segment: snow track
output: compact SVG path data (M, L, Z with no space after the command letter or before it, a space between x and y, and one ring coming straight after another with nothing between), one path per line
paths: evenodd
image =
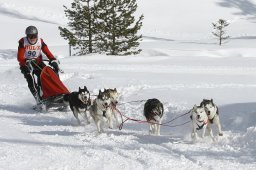
M224 77L236 74L233 69L226 69L220 80L218 73L212 71L212 75L205 73L206 77L197 72L192 76L185 74L181 77L179 71L174 69L167 71L163 74L159 74L159 67L149 70L149 65L144 63L145 71L134 74L133 69L138 70L139 63L134 63L129 69L119 70L119 67L106 65L101 56L93 56L93 58L81 57L75 58L79 66L74 63L69 63L70 58L63 58L62 62L65 72L61 77L66 85L72 90L77 90L78 86L88 86L94 95L102 88L111 88L116 87L120 93L120 103L118 107L121 112L129 117L144 120L142 113L144 102L138 102L126 103L130 101L141 100L156 97L163 101L165 109L164 122L187 112L194 104L198 104L204 97L200 91L211 96L215 94L220 95L219 91L231 92L235 89L238 94L240 103L235 103L236 99L224 95L213 97L216 103L220 103L220 114L224 132L224 137L216 137L216 142L212 142L209 136L194 143L190 137L191 127L190 123L176 127L161 127L161 136L148 136L148 124L141 124L131 121L126 122L120 132L115 124L115 129L105 129L105 133L98 134L93 122L88 125L78 126L71 112L58 112L53 110L48 113L37 113L30 109L33 104L33 100L29 93L22 76L15 65L16 61L11 59L4 59L4 63L8 61L8 67L1 72L0 89L2 95L0 109L0 140L1 144L0 151L0 165L6 169L27 169L32 167L36 169L157 169L217 169L221 168L228 169L252 169L256 168L255 147L256 132L255 127L255 103L242 103L244 91L254 91L256 82L250 79L244 82L235 77L226 82ZM181 124L189 120L189 115L185 115L169 125ZM108 56L109 63L111 59L118 66L124 62ZM171 60L175 62L175 58L166 58L157 64L161 66L161 62L165 64ZM92 70L94 64L97 64L101 69ZM249 77L254 76L249 72L242 72ZM229 99L229 105L225 104L227 99ZM232 64L226 63L225 68ZM214 127L214 136L217 131ZM251 95L251 101L255 98ZM17 162L13 165L13 159ZM245 68L241 65L241 69Z

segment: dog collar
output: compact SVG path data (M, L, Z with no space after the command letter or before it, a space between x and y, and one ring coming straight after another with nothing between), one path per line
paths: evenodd
M200 123L204 122L202 123L207 124L208 121L203 121L205 120L199 121L201 120L195 119Z

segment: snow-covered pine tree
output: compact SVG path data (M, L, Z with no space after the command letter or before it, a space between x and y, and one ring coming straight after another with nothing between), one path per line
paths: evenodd
M101 50L105 52L110 55L124 55L137 54L142 50L136 48L139 46L139 42L142 38L142 35L137 35L142 26L142 21L144 17L142 14L136 22L134 14L137 9L137 5L136 0L100 0L97 11L97 17L99 24L98 30L100 30L99 37L101 41L100 46Z
M224 31L224 28L228 26L229 24L226 20L222 19L219 19L216 23L212 23L213 27L215 31L216 32L212 32L214 36L216 36L218 38L219 44L221 47L223 40L225 40L229 38L231 37L229 36L224 35L226 34L226 31Z
M97 32L96 29L95 15L94 15L98 0L73 0L75 1L71 3L71 7L70 9L65 6L64 5L65 11L64 9L65 14L69 21L68 24L68 28L59 27L60 33L60 35L65 38L64 39L68 40L70 45L74 47L74 49L78 50L77 54L80 55L96 52L97 52L96 37Z

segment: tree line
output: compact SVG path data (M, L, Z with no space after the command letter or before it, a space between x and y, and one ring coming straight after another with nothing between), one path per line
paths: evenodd
M65 10L64 9L65 14L69 21L68 24L68 28L63 27L59 27L60 34L64 39L68 40L70 47L72 47L76 50L77 48L77 55L83 55L91 53L101 53L103 52L109 55L123 55L138 54L142 49L138 49L139 43L142 39L142 35L138 33L142 26L142 21L145 16L142 15L136 19L134 15L137 9L137 5L136 0L74 0L71 4L70 8L64 6Z
M71 52L71 47L75 50L77 55L83 55L91 53L105 53L108 55L124 55L137 54L141 52L141 49L137 49L143 36L139 32L142 26L142 22L145 16L141 15L136 19L134 15L138 7L136 0L74 0L71 4L70 8L64 5L64 12L69 21L66 28L59 26L60 34L64 39L68 41ZM220 45L222 45L223 41L231 37L225 35L226 31L223 29L229 25L225 19L219 19L216 23L212 23L214 31L212 33L218 40Z

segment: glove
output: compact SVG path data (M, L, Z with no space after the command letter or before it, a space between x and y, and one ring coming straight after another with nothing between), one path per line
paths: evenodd
M30 74L30 68L28 66L24 65L25 66L20 66L21 73L24 74Z
M51 60L49 63L49 65L53 67L55 69L53 70L59 71L59 68L58 61L54 59L55 60Z

